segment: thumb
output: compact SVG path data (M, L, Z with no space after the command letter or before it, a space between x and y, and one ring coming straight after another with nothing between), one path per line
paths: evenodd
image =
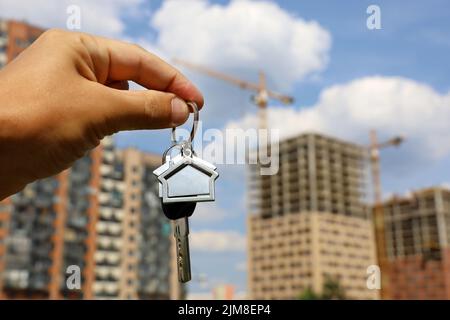
M114 132L125 130L152 129L157 129L174 127L184 123L187 119L189 114L189 109L187 103L175 95L176 94L152 90L134 91L126 91L103 87L105 99L99 100L104 102L103 106L95 108L98 113L98 121L106 123L108 129Z

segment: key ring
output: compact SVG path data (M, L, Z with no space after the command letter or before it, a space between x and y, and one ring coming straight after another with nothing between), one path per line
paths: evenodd
M191 131L190 136L189 143L192 144L197 129L199 118L199 112L198 108L197 103L189 101L191 102L187 102L187 105L191 107L193 109L194 113L193 125ZM176 140L176 126L172 128L171 138L173 145L182 144L181 140L180 142Z
M189 157L196 154L192 147L192 142L195 136L198 124L199 118L199 112L198 107L195 102L187 102L188 106L192 108L194 112L194 118L189 140L187 141L176 141L176 127L172 127L171 138L172 144L163 154L162 163L165 163L167 154L174 148L179 147L182 153Z

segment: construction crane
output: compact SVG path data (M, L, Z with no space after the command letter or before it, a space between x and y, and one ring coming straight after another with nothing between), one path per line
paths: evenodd
M193 70L235 85L243 89L256 92L252 99L259 109L259 129L267 129L267 108L269 99L275 99L287 105L294 103L294 98L286 95L281 94L267 88L266 77L263 71L259 72L259 83L254 83L243 80L211 69L210 68L175 58L173 61L175 63Z
M396 136L382 143L378 142L377 134L375 130L371 130L370 135L370 144L368 148L370 157L374 198L374 207L373 218L377 248L377 257L379 266L382 272L382 278L381 297L384 299L390 299L389 284L389 265L387 259L384 224L384 216L382 202L381 177L380 172L380 149L392 146L398 147L404 140L404 136Z

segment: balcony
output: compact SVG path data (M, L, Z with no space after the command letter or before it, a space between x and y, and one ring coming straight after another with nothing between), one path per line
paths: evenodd
M114 170L113 166L111 165L102 164L100 167L100 174L105 177L110 177Z
M97 240L98 249L111 250L120 250L120 249L122 245L122 238L103 236L99 236L98 235Z
M67 222L68 226L73 228L78 229L84 230L85 229L88 222L88 217L83 215L79 215L75 216L69 217Z
M114 213L113 209L107 206L103 206L103 204L100 208L100 219L105 220L112 220ZM104 203L108 202L107 201L105 195L104 197L102 192L100 201Z
M120 236L122 231L122 227L121 223L113 222L111 222L99 221L96 225L97 232L100 234L116 236Z
M99 197L99 201L102 206L106 207L110 207L119 208L123 207L123 195L115 189L113 189L110 193L102 192L100 193Z
M100 265L116 265L120 263L120 254L119 252L115 252L105 251L98 250L95 254L95 261Z
M95 281L93 288L96 297L97 296L104 296L102 295L111 296L118 295L119 287L118 282L114 281Z
M95 269L96 278L98 279L107 280L116 280L120 279L121 271L120 267L102 266L97 266Z
M114 152L111 150L105 150L103 153L103 163L108 164L113 164L115 159Z
M28 283L29 273L27 270L9 270L4 273L4 283L5 287L12 288L23 289L28 287Z
M115 187L116 182L114 180L107 178L103 178L101 182L101 191L107 192L111 192Z

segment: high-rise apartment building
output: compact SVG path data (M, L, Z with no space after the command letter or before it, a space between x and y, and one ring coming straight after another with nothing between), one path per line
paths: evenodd
M56 176L32 183L22 191L3 202L0 208L0 294L3 298L96 299L177 299L184 293L177 280L174 242L170 223L162 213L157 192L157 182L152 172L161 162L161 158L132 149L121 151L116 151L111 138L105 138L100 146L78 161L68 170ZM66 285L73 273L73 267L81 271L81 289L76 289Z
M59 176L42 180L28 186L21 192L9 199L8 217L3 228L7 234L4 240L4 251L2 255L3 264L2 281L3 294L14 296L16 292L29 289L33 297L42 297L49 292L49 288L55 277L54 271L55 265L59 262L55 255L59 249L57 236L60 235L59 222L62 217L63 210L60 209L65 201L59 198ZM19 290L11 293L10 288L15 288Z
M175 299L185 297L184 287L180 286L176 270L175 242L170 221L162 214L160 199L158 193L158 182L152 171L161 165L162 157L143 153L135 149L127 149L118 152L119 161L123 164L125 189L124 196L125 206L124 237L123 256L130 256L131 251L139 254L127 259L122 268L122 281L129 281L134 284L130 287L127 294L140 299Z
M304 290L311 289L320 294L327 279L337 280L348 298L374 299L378 297L378 291L366 288L367 267L376 263L373 228L368 209L364 202L366 150L357 145L316 134L304 134L281 142L279 150L279 172L274 175L260 175L259 166L251 166L249 174L248 257L248 283L250 298L259 299L297 299Z
M16 21L10 20L0 20L0 68L1 68L16 57L17 55L30 45L33 41L37 39L44 30L40 28L35 27L23 22Z
M442 187L435 187L414 192L407 196L401 197L393 197L383 203L384 224L386 249L388 262L388 269L381 272L389 272L389 286L390 298L395 299L450 299L450 190Z
M8 41L7 26L7 22L3 20L0 20L0 68L2 68L7 62L7 45Z
M11 209L11 203L9 198L4 201L0 202L0 275L3 275L4 274L5 266L6 242L7 237L8 233ZM3 291L3 280L2 276L0 276L0 299L4 298Z

